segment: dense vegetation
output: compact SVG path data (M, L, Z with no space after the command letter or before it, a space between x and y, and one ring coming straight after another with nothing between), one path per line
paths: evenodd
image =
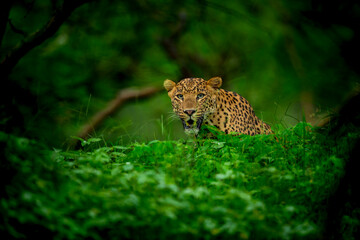
M97 239L360 239L360 198L358 194L360 146L360 107L358 57L360 53L360 3L355 0L334 1L310 0L295 1L279 0L218 1L213 0L14 0L0 2L0 234L1 238ZM161 85L166 78L177 81L185 77L201 77L206 78L221 76L224 81L223 89L236 91L250 101L257 115L272 126L276 134L269 136L225 136L210 128L204 131L213 133L213 137L189 138L184 134L180 123L170 114L171 104ZM135 97L118 105L96 125L92 125L92 117L107 111L107 106L118 98L118 91L130 92L149 86L156 90L144 101ZM70 148L68 142L78 141L78 148ZM318 124L329 116L334 116L327 124ZM91 130L81 135L84 126ZM344 106L345 99L351 100Z
M330 138L312 128L309 124L300 123L293 128L285 129L273 135L245 136L238 137L234 136L217 135L211 139L194 139L171 141L136 142L126 146L112 145L95 138L82 142L84 149L76 151L46 150L36 142L2 133L0 137L1 145L5 147L4 153L8 160L1 174L5 172L14 174L12 182L1 191L6 197L1 199L2 227L9 236L33 238L43 236L71 239L87 238L102 239L292 239L318 239L324 234L329 205L328 198L333 193L344 173L344 168L353 142L360 137L359 132L351 132L340 138ZM349 215L343 216L341 223L343 239L351 239L359 226L359 209L354 209Z

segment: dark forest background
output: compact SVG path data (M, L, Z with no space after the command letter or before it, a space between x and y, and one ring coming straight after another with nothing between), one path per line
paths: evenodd
M127 102L106 117L89 135L120 143L138 140L171 139L185 136L179 122L171 116L171 104L162 86L163 81L168 78L176 81L189 76L207 78L221 76L224 82L223 88L237 92L247 98L253 106L257 114L274 128L289 127L304 119L314 125L321 124L358 89L360 72L358 67L359 43L360 5L355 1L328 2L316 0L294 1L273 0L227 1L188 0L180 1L151 0L111 1L94 1L20 0L1 2L1 15L0 36L1 76L0 129L5 132L39 140L51 146L63 147L89 123L94 115L105 109L111 101L115 99L120 90L134 88L140 91L146 87L156 87L144 100L137 98Z

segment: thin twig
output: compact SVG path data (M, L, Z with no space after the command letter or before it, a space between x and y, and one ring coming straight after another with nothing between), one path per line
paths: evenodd
M10 27L13 32L24 36L25 38L27 35L27 33L26 32L22 30L17 28L18 27L13 26L15 25L13 24L11 19L8 19L8 22Z

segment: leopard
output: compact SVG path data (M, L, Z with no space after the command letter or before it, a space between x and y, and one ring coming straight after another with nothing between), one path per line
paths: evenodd
M173 111L181 120L185 133L197 136L202 125L208 125L213 126L225 134L235 134L239 135L243 134L252 136L260 134L272 134L271 126L257 117L250 103L242 96L234 92L225 90L221 88L223 82L221 77L213 77L206 81L202 78L185 78L176 83L172 80L166 79L163 84L170 97Z

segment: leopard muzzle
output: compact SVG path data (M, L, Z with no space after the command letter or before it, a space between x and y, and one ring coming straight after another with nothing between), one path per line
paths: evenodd
M181 118L183 126L186 134L193 134L197 135L200 129L204 119L202 115L201 117L199 117L195 120L191 118L185 121L186 120L182 119Z

